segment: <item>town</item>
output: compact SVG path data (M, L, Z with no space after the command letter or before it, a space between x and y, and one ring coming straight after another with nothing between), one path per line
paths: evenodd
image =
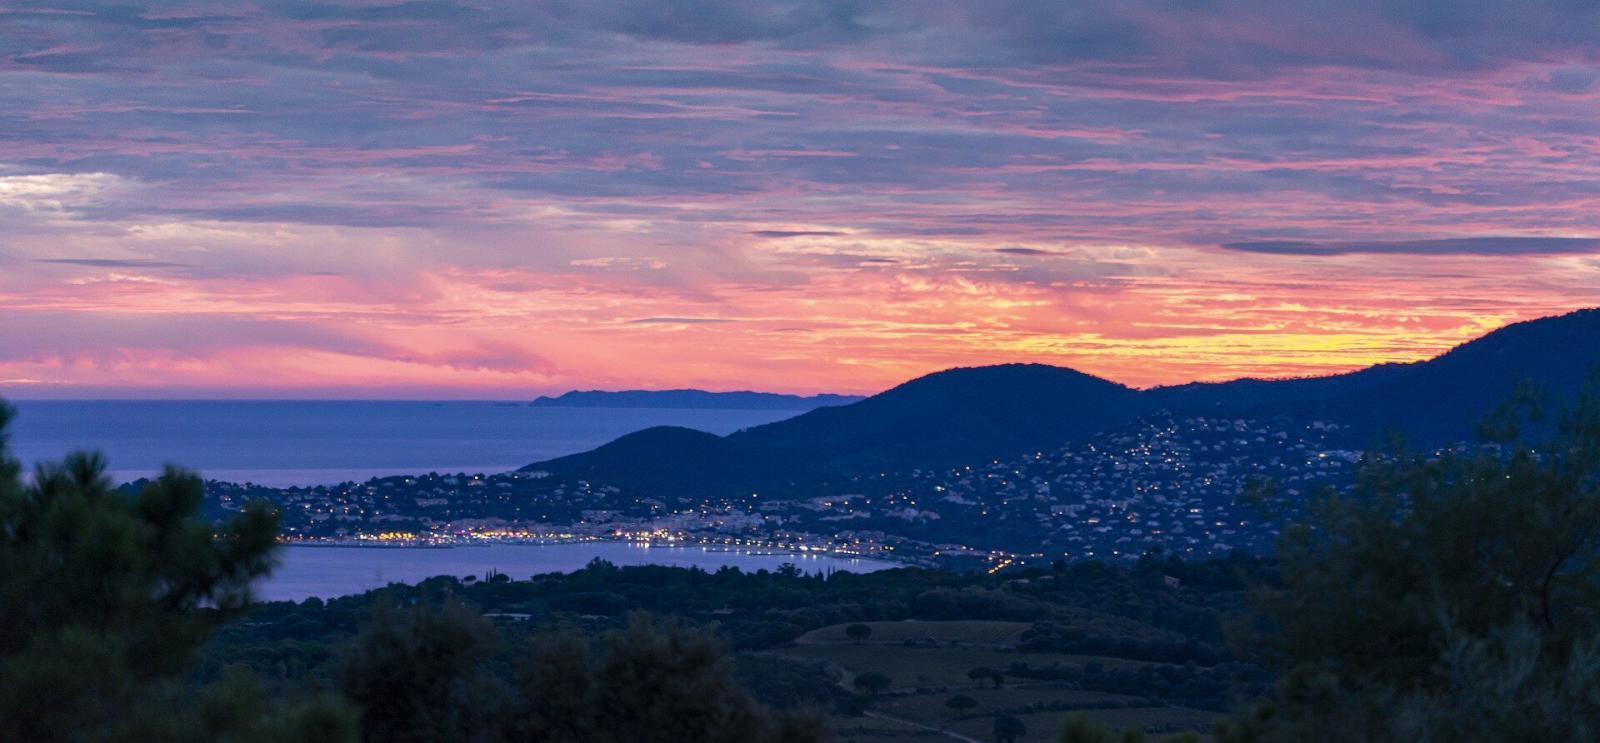
M686 497L528 472L416 475L329 486L281 488L211 481L209 503L219 516L253 500L269 500L281 513L286 539L400 544L493 541L570 541L603 539L678 542L888 558L919 564L978 564L992 567L1090 559L1133 559L1152 551L1201 558L1237 551L1270 552L1278 535L1277 523L1249 493L1261 490L1271 505L1293 505L1321 487L1348 487L1361 453L1329 446L1335 422L1157 416L1050 451L946 471L914 470L810 485L788 492Z

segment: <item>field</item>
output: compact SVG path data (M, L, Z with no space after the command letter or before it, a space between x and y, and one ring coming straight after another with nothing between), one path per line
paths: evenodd
M782 654L812 662L823 661L840 670L840 683L849 685L858 674L877 671L890 677L890 689L875 700L870 717L839 717L833 721L840 741L847 743L949 741L959 736L982 741L992 740L993 721L1002 714L1020 718L1029 730L1022 740L1032 742L1055 741L1064 717L1081 713L1103 724L1162 733L1181 728L1206 730L1217 713L1171 706L1137 696L1071 688L1069 684L1009 678L1000 689L967 677L970 669L984 667L1003 670L1019 660L1033 667L1099 665L1108 669L1137 670L1151 663L1104 656L1021 653L1007 647L1028 626L1022 623L969 621L965 622L873 622L871 636L860 642L845 636L845 625L827 626L806 634ZM947 701L957 695L971 698L975 706L960 712L947 706Z
M1081 713L1098 722L1123 728L1134 727L1152 727L1163 728L1170 724L1186 725L1202 730L1207 730L1217 714L1172 707L1104 710L1086 710ZM1020 739L1025 743L1052 743L1057 740L1063 720L1070 712L1040 712L1016 715L1026 725L1027 733ZM985 741L992 740L993 717L981 716L944 724L942 728L973 738ZM1159 739L1160 735L1150 735L1151 739Z
M1011 645L1023 631L1030 627L1028 623L995 621L904 621L900 622L863 622L871 631L870 636L860 642L846 636L846 628L852 625L833 625L808 632L795 641L800 645L926 642L945 644L953 642L972 645Z
M944 732L917 726L907 722L877 717L858 716L854 717L836 717L831 719L831 724L839 743L949 743L953 739Z
M1108 668L1138 668L1143 662L1102 656L1021 653L993 648L957 645L933 647L865 644L859 645L803 645L782 652L787 655L811 661L827 661L850 673L874 671L888 675L892 681L891 690L924 687L969 687L975 684L967 675L969 670L980 667L1004 669L1014 661L1025 661L1036 666L1047 666L1054 663L1079 666L1096 661Z
M978 704L971 714L1016 714L1034 705L1063 705L1075 708L1096 709L1145 705L1144 700L1135 697L1098 692L1063 689L1044 686L952 690L946 694L932 693L903 695L886 698L875 706L876 710L893 716L920 721L947 720L954 719L957 715L945 705L945 701L956 694L972 697Z

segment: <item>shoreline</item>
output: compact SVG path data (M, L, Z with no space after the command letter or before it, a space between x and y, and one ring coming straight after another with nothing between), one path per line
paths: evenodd
M420 537L407 539L358 536L352 537L278 539L280 545L335 549L445 549L502 546L561 546L591 543L621 544L648 549L670 549L698 547L704 550L770 557L785 556L797 557L818 556L840 559L867 560L900 567L911 567L912 563L892 555L866 554L852 551L819 547L797 547L772 544L730 544L722 541L679 535L650 538L578 535L568 535L547 537L475 536L428 538Z

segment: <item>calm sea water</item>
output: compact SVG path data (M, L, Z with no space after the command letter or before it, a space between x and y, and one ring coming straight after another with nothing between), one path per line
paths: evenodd
M514 469L533 462L587 450L622 435L655 425L680 425L720 434L793 416L795 411L534 408L524 403L372 401L16 401L18 415L12 430L12 450L25 464L58 458L74 449L97 449L107 454L114 474L124 480L150 475L169 462L196 469L209 478L278 486L324 484L388 475L439 472L490 473Z
M539 574L576 571L597 556L618 565L658 564L684 567L697 566L711 571L729 565L746 571L773 570L788 562L808 573L845 570L859 574L896 566L891 563L867 559L745 551L703 547L652 547L616 542L543 545L500 544L451 548L286 546L278 569L260 587L257 595L266 600L301 600L313 596L325 598L358 593L395 582L410 583L440 575L484 577L491 569L520 580Z

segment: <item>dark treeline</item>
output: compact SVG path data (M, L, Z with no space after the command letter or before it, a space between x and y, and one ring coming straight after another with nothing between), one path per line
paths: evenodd
M233 667L247 667L268 684L287 689L337 676L342 648L361 640L363 629L398 621L396 607L470 607L472 615L487 617L484 661L503 681L513 679L519 658L553 628L601 647L610 634L635 631L643 616L669 617L714 637L731 654L738 681L766 704L780 708L808 707L824 711L858 711L869 702L848 689L835 671L764 653L787 646L807 630L856 621L991 619L1031 622L1005 672L1018 678L1071 679L1076 688L1133 694L1222 712L1241 696L1259 695L1271 677L1258 666L1231 660L1224 624L1244 608L1248 577L1264 569L1260 561L1245 559L1188 565L1175 560L1149 559L1131 568L1088 563L1003 576L911 569L866 574L807 575L793 569L752 573L643 566L621 568L599 561L580 571L515 580L502 574L484 580L438 577L413 586L396 585L356 597L259 605L246 620L224 627L202 653L198 674L207 679L220 677ZM1159 663L1161 671L1132 674L1089 668L1038 665L1039 654L1061 652L1135 658ZM1185 587L1176 590L1165 583L1176 574Z
M1032 622L1021 649L1036 652L1102 653L1172 664L1192 662L1208 665L1229 657L1225 621L1247 607L1246 591L1254 575L1266 580L1267 562L1245 557L1189 565L1175 559L1147 559L1129 567L1084 562L1054 570L1018 571L1000 576L911 568L864 574L806 574L794 568L746 573L730 567L717 571L651 566L618 567L599 560L574 573L543 575L517 580L500 573L486 579L437 577L412 586L398 585L356 596L259 605L246 620L223 628L207 655L215 663L246 662L266 668L281 667L286 677L304 673L328 657L320 649L354 633L385 603L411 606L455 600L484 612L507 634L562 624L600 630L619 628L640 611L711 627L732 651L757 651L785 645L810 629L856 621L984 619ZM1165 581L1176 576L1183 588L1170 588Z
M150 740L815 741L829 738L825 718L854 715L876 704L889 679L863 672L849 684L835 669L775 653L812 629L871 621L964 619L1026 622L1005 667L971 669L977 686L1036 681L1227 713L1214 732L1219 740L1591 740L1600 727L1600 398L1590 392L1556 419L1554 438L1534 444L1520 436L1530 408L1509 406L1485 424L1485 446L1437 457L1396 450L1369 460L1354 493L1316 495L1296 510L1278 556L1189 563L1155 554L1129 564L1075 563L986 574L914 569L822 576L791 569L752 573L594 564L570 575L447 577L326 601L253 603L249 586L271 570L277 514L254 506L220 524L200 519L203 489L195 476L175 469L133 494L113 490L98 456L77 455L24 479L10 456L0 457L0 736L17 740ZM1061 712L1063 741L1137 740L1140 733L1103 729L1063 704L1037 703L1031 711ZM1122 669L1042 659L1060 652L1145 661ZM1017 717L995 718L996 739L1020 737Z

